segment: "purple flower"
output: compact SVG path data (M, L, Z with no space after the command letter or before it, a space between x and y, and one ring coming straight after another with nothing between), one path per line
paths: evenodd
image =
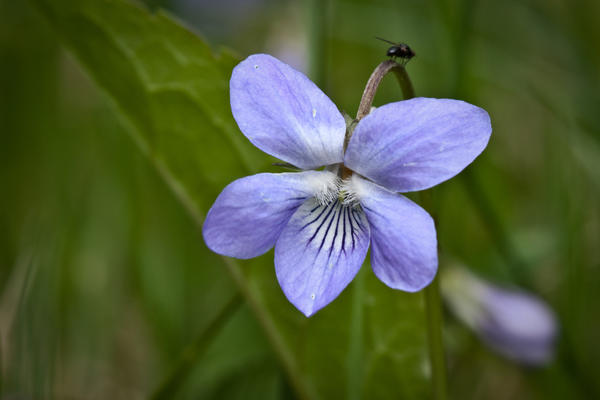
M410 292L418 291L431 282L437 270L437 241L433 220L426 211L407 198L396 193L427 189L454 176L475 159L486 147L491 131L489 115L482 109L458 100L419 98L388 104L378 108L359 122L344 152L346 125L344 118L329 98L304 75L269 55L251 55L234 69L230 83L231 104L233 115L241 131L254 145L267 153L304 170L296 173L263 173L236 180L225 188L207 214L203 229L204 240L211 250L224 255L245 259L259 256L275 246L275 267L278 280L288 300L308 317L335 299L354 277L364 261L370 243L372 268L377 277L388 286Z
M508 358L529 365L546 365L553 357L558 329L555 314L540 298L521 290L506 289L493 285L475 276L463 268L449 267L444 274L442 282L442 294L456 316L477 333L481 340L498 353Z

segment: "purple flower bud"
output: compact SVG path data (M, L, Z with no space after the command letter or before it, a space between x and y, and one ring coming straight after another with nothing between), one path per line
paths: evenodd
M458 267L447 267L441 280L442 296L457 317L475 331L482 341L499 354L516 361L533 366L539 366L549 363L553 357L558 328L556 318L552 310L539 298L522 290L502 288L487 282L471 274L467 269Z

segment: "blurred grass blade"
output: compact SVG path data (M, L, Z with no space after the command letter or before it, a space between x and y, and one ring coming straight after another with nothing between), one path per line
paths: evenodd
M211 323L197 338L197 339L186 348L177 364L169 375L161 384L150 398L152 400L160 400L173 398L192 370L197 361L204 353L212 341L219 333L221 329L229 319L239 308L242 303L242 299L239 294L235 294L227 304L223 308Z

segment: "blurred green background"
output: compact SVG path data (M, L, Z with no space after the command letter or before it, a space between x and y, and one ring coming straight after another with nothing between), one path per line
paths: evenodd
M459 98L487 109L494 128L488 149L459 177L437 187L433 194L443 259L456 259L490 281L521 287L540 295L557 313L561 329L555 361L542 368L525 368L494 354L445 310L445 335L450 399L600 399L598 368L600 360L600 200L600 3L593 0L426 1L356 0L298 1L157 1L131 7L115 0L0 2L0 325L1 397L8 399L141 399L150 397L188 399L429 398L431 391L421 296L398 293L375 281L368 265L337 300L308 321L286 301L277 285L270 254L239 265L214 255L204 247L199 223L204 212L227 182L257 171L276 171L269 158L248 146L228 111L227 79L238 58L265 51L308 73L340 108L354 115L369 73L384 59L387 45L374 39L374 35L408 43L418 55L407 66L418 96ZM376 106L401 99L397 83L387 77L376 98ZM207 47L186 28L207 40Z

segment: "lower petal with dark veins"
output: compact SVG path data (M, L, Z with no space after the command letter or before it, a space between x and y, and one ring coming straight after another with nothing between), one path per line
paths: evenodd
M311 198L304 202L294 214L275 245L275 265L278 280L288 300L308 317L335 299L354 277L360 268L367 253L370 237L370 228L364 213L359 206L344 205L338 199L324 206L315 199Z

